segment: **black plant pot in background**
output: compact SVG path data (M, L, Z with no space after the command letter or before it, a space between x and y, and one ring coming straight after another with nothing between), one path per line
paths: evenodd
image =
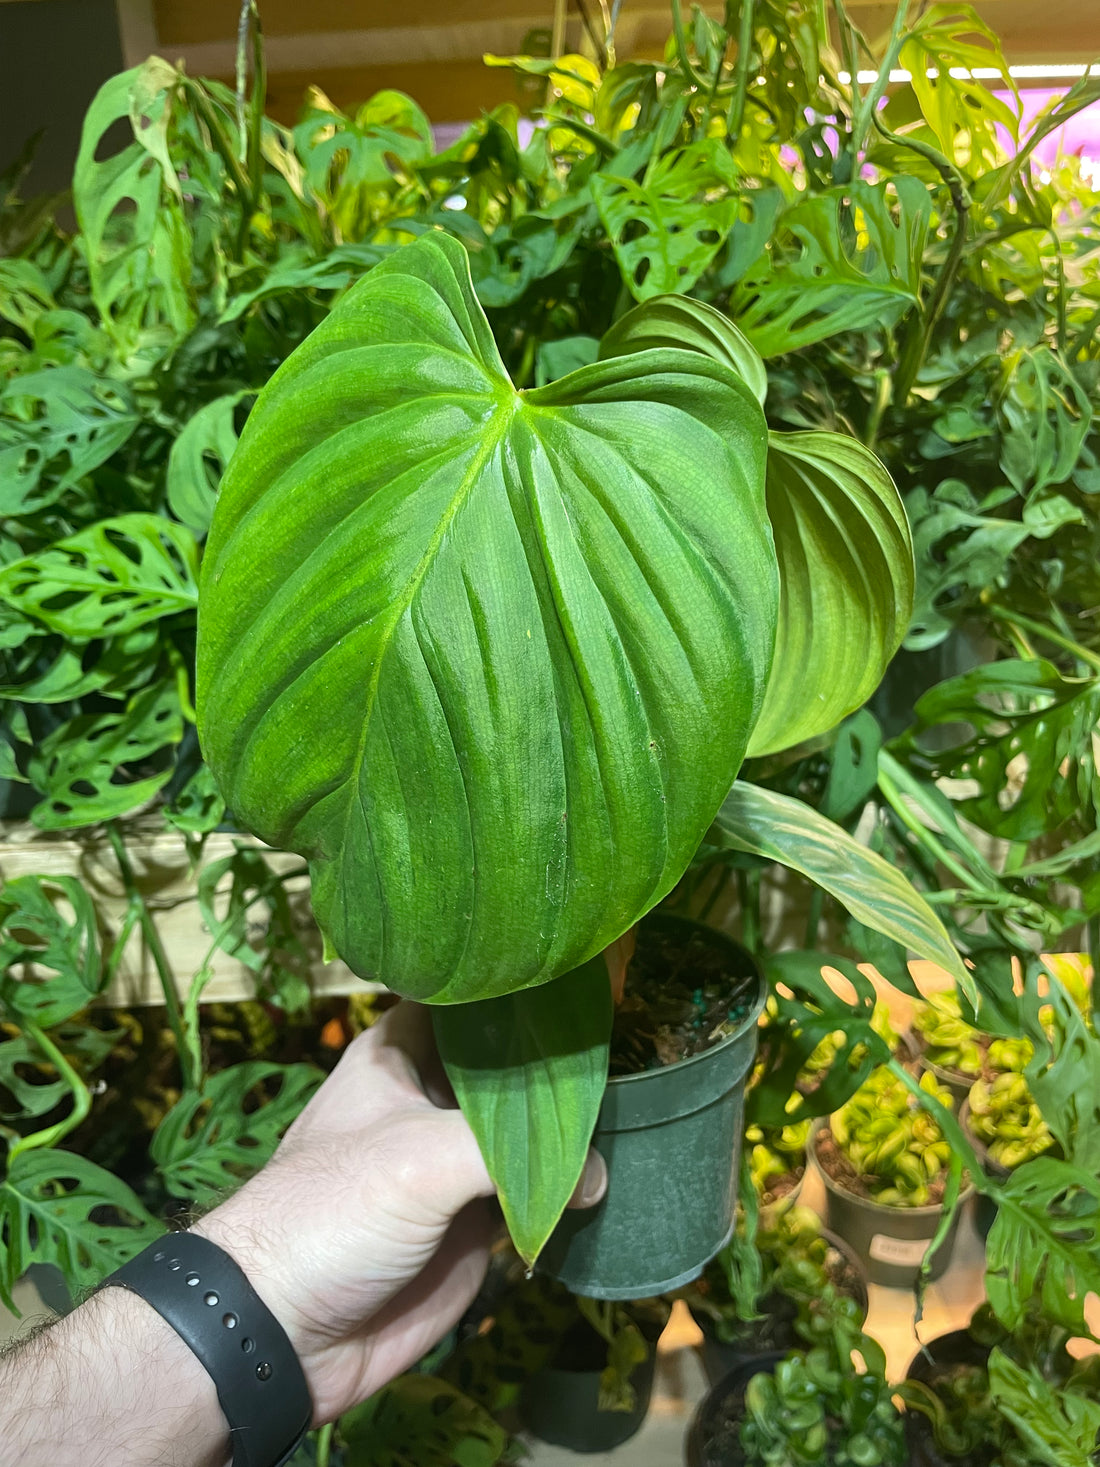
M938 1337L930 1341L915 1355L908 1368L906 1379L933 1386L937 1378L957 1365L986 1365L991 1348L976 1341L967 1330L957 1330ZM907 1409L904 1414L904 1426L911 1467L959 1467L958 1458L948 1458L941 1454L935 1444L931 1424L922 1413Z
M649 1408L656 1367L656 1331L647 1332L648 1358L637 1366L629 1378L637 1399L631 1411L612 1411L599 1409L600 1374L607 1362L606 1344L583 1317L567 1332L550 1365L534 1374L520 1389L519 1414L525 1428L542 1441L581 1453L608 1452L634 1436L643 1424Z
M744 1359L713 1386L697 1408L685 1440L685 1467L739 1467L743 1460L739 1440L740 1423L743 1418L745 1390L752 1377L761 1372L772 1372L785 1355L786 1351L771 1351Z

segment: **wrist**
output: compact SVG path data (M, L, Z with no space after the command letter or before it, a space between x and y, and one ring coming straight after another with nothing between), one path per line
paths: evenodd
M124 1462L130 1467L149 1467L171 1461L187 1462L190 1467L225 1467L230 1457L229 1427L219 1405L213 1381L174 1330L138 1296L118 1288L107 1288L0 1362L0 1440L22 1467L54 1467L61 1462L87 1460L90 1448L96 1460Z
M296 1301L296 1292L292 1272L286 1267L290 1256L280 1257L278 1249L266 1244L256 1231L254 1215L243 1214L229 1202L205 1216L189 1230L217 1246L237 1264L261 1300L284 1331L300 1363L313 1399L317 1400L308 1328Z

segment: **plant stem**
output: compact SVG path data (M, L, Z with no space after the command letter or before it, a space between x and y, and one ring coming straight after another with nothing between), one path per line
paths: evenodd
M175 979L152 915L137 885L132 865L116 823L112 821L107 824L107 832L121 875L128 900L135 906L143 933L159 977L169 1024L175 1037L185 1090L198 1088L199 1077L194 1070L190 1046L188 1044Z
M334 1424L329 1422L317 1432L316 1467L329 1467L334 1428Z
M880 767L878 781L881 792L899 819L936 859L959 880L968 891L975 895L988 895L988 889L974 879L970 872L961 864L938 838L908 807L898 786Z
M550 53L551 59L555 60L559 58L564 50L565 40L568 0L555 0L552 27Z
M886 50L878 66L876 80L866 95L861 97L856 111L853 137L852 178L858 177L859 158L880 103L887 87L905 37L905 26L910 0L899 0L895 13ZM854 96L858 96L857 74L853 71L851 81ZM838 10L844 11L843 0L838 0Z
M9 1164L22 1152L55 1145L78 1126L87 1116L91 1107L91 1093L79 1075L47 1034L31 1021L23 1017L19 1025L46 1056L69 1087L73 1097L73 1107L69 1115L62 1120L31 1135L17 1140L10 1147L8 1158Z
M759 950L760 942L759 873L738 869L737 874L737 883L740 911L743 944L751 953L756 954Z
M1013 610L1003 607L996 603L988 603L986 609L990 615L1037 637L1041 638L1066 651L1096 671L1100 672L1100 654L1095 653L1052 628Z
M892 399L892 385L890 373L886 368L878 368L875 374L875 395L868 418L865 434L865 443L869 449L874 450L885 411Z
M748 73L752 55L755 14L755 0L742 0L740 20L734 90L728 116L727 130L732 143L736 147L741 135L748 84ZM716 80L721 68L719 64Z

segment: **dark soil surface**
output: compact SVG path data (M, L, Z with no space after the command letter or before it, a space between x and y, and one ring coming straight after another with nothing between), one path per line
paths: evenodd
M740 1438L745 1409L745 1387L741 1385L729 1393L711 1414L707 1423L707 1435L703 1445L701 1467L740 1467L745 1460Z
M804 1176L805 1166L801 1165L774 1179L760 1199L762 1206L771 1206L789 1195L798 1185Z
M617 1010L611 1040L610 1075L637 1073L675 1063L702 1052L730 1035L749 1013L757 992L757 979L742 968L724 943L709 941L706 934L689 929L686 943L682 932L641 925L636 950L627 970L623 999Z
M873 1202L876 1200L868 1181L855 1170L837 1145L828 1126L823 1126L816 1134L814 1145L818 1162L831 1179L841 1188L859 1198ZM929 1183L929 1206L942 1204L948 1174L946 1170Z

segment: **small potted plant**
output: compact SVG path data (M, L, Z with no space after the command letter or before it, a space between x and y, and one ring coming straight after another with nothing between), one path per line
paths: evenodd
M1100 1357L1074 1358L1067 1349L1070 1333L1049 1323L1034 1304L1011 1333L999 1324L987 1304L979 1307L967 1328L932 1339L918 1352L897 1392L905 1406L905 1434L913 1467L945 1467L961 1462L970 1467L1046 1467L1088 1463L1094 1459L1100 1425L1097 1387L1100 1382ZM1054 1436L1045 1437L1034 1428L1043 1419L1054 1425Z
M1022 1073L1005 1072L988 1079L975 1080L959 1115L960 1122L987 1174L1004 1181L1015 1168L1054 1147L1054 1139ZM987 1235L996 1214L996 1204L983 1194L977 1201L976 1222L983 1235Z
M690 1428L686 1456L688 1467L791 1467L795 1464L827 1463L834 1467L902 1467L907 1457L903 1425L885 1377L885 1356L880 1346L858 1330L839 1330L812 1348L750 1360L732 1371L703 1400ZM852 1352L859 1352L864 1369L857 1369Z
M826 1187L826 1216L829 1227L849 1241L866 1263L869 1280L891 1287L910 1287L917 1281L929 1244L938 1230L951 1151L935 1119L915 1100L909 1087L886 1067L877 1068L849 1101L827 1121L818 1121L811 1139L811 1151ZM931 1277L937 1278L948 1265L961 1211L957 1207L950 1229L931 1263ZM926 1071L919 1082L922 1089L953 1110L951 1094ZM974 1190L966 1186L964 1200Z
M951 1094L957 1107L963 1104L975 1080L1001 1073L1021 1071L1032 1057L1034 1047L1027 1038L995 1038L976 1029L963 1019L956 993L945 992L936 994L916 1010L913 1023L921 1044L920 1062Z
M810 1343L837 1324L861 1326L866 1317L868 1300L865 1276L857 1256L843 1240L825 1230L813 1210L795 1205L758 1230L754 1246L740 1226L737 1235L696 1281L681 1292L703 1334L702 1355L707 1378L712 1385L744 1360Z
M774 1217L797 1202L805 1172L806 1148L812 1121L808 1119L780 1127L766 1127L753 1123L746 1127L745 1141L752 1180L757 1193L763 1219Z

